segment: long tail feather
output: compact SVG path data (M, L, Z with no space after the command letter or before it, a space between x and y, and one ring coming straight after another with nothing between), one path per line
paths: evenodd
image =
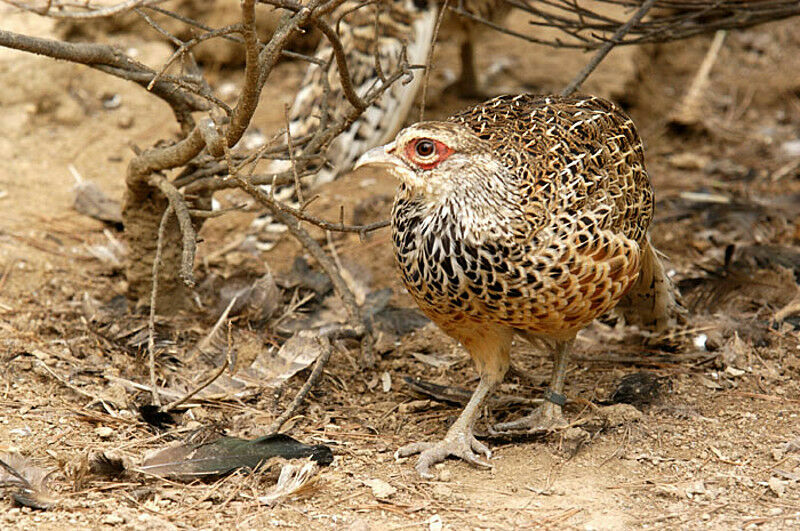
M636 325L656 333L661 333L685 320L686 310L680 302L680 295L676 287L666 273L664 266L656 251L652 245L649 236L643 243L641 256L642 264L639 276L631 289L622 299L617 307L629 324Z

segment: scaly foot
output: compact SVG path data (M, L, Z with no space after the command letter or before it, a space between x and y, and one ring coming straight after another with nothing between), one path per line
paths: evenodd
M501 435L515 433L526 433L531 434L542 433L565 427L567 423L562 414L561 407L546 401L543 405L536 409L531 413L521 418L514 421L497 424L493 426L489 430L492 435Z
M430 471L430 466L443 461L450 456L459 458L477 467L492 468L491 464L483 460L480 455L488 459L492 456L487 446L477 440L470 430L455 430L451 429L443 440L436 442L421 442L405 445L396 451L395 458L407 457L419 453L420 455L415 468L422 478L430 479L435 476Z

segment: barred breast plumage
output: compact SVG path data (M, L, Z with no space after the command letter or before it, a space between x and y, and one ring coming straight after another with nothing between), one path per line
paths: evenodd
M446 122L453 134L470 134L474 142L493 154L502 166L501 172L481 172L479 167L462 179L461 191L434 202L402 183L393 212L393 242L403 281L422 309L445 329L463 327L465 321L482 323L487 320L535 334L566 338L612 308L628 290L639 273L642 249L653 210L653 195L644 166L642 147L632 121L609 103L598 98L569 98L519 96L498 98L455 115Z

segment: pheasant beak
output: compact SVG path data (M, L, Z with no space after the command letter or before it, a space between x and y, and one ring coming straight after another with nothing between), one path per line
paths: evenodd
M357 161L353 170L366 166L370 166L384 169L393 176L397 178L411 186L414 186L418 179L414 171L399 157L395 154L396 150L396 142L391 142L385 145L377 147L370 150L363 154Z
M373 148L363 154L355 163L354 170L366 166L370 166L383 167L389 169L393 169L403 164L401 160L393 154L396 144L392 142L385 145Z

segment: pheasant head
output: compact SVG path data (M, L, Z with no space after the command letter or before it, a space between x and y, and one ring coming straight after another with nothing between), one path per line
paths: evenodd
M499 182L507 171L495 154L490 143L482 139L466 126L458 123L429 121L415 124L399 132L394 141L372 149L361 156L354 167L373 166L383 167L400 180L410 195L421 196L429 201L436 202L457 197L477 187L485 189L492 181Z

